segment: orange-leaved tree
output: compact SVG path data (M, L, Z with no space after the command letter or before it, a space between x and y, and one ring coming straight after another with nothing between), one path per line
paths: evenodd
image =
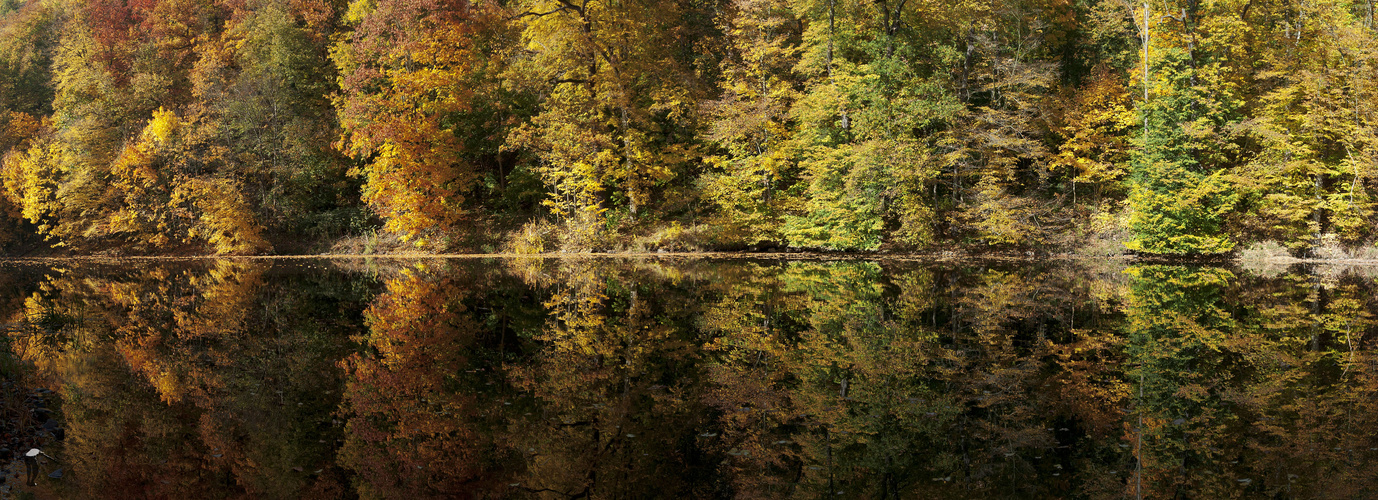
M472 211L464 201L482 174L465 152L463 138L457 136L458 123L473 105L475 82L485 70L486 57L480 33L499 18L491 6L458 0L384 1L352 3L346 20L354 24L354 32L333 48L332 57L340 72L341 93L336 99L343 135L337 146L361 163L353 173L364 177L363 199L386 220L385 228L421 245L463 221Z

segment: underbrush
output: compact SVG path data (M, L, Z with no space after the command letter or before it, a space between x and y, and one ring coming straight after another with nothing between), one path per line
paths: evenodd
M1133 238L1128 226L1128 212L1114 203L1103 203L1088 213L1083 212L1071 229L1063 232L1061 237L1056 240L1054 246L1065 250L1069 253L1080 257L1099 258L1123 256L1127 254L1125 244Z
M359 235L345 237L334 242L326 253L334 255L381 255L403 253L416 250L416 245L401 240L399 235L375 229Z

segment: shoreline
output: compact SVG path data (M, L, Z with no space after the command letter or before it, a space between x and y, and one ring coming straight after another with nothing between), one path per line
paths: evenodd
M1128 255L1104 256L1090 256L1067 253L1030 255L992 254L970 254L959 252L916 253L834 252L550 252L537 254L503 253L384 253L362 254L218 255L118 255L22 256L0 256L0 262L74 262L249 260L349 260L372 259L396 260L449 259L515 259L526 258L549 259L725 259L842 261L863 260L927 262L968 262L995 261L1014 262L1081 261L1205 265L1260 263L1276 265L1309 264L1337 264L1361 266L1378 266L1378 259L1269 257L1264 258L1214 257L1177 258Z

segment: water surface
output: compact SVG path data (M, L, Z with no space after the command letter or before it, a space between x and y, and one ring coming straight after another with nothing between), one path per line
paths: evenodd
M1233 498L1358 498L1378 489L1378 366L1375 362L1375 279L1362 269L1231 270L1222 268L1066 262L938 264L912 262L606 259L460 259L396 261L327 260L9 264L0 280L0 313L27 328L11 330L13 345L54 397L66 439L43 444L64 462L64 478L43 480L42 492L64 498L823 498Z

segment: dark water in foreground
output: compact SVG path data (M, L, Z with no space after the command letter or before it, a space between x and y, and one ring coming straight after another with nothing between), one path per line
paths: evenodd
M11 334L15 348L56 395L67 439L45 447L64 462L64 478L42 480L41 492L67 498L1048 498L1363 498L1378 492L1378 376L1375 279L1361 270L1254 271L1164 266L1086 268L1089 264L924 264L900 262L674 261L596 260L260 261L169 263L8 265L0 279L0 315L43 326Z

